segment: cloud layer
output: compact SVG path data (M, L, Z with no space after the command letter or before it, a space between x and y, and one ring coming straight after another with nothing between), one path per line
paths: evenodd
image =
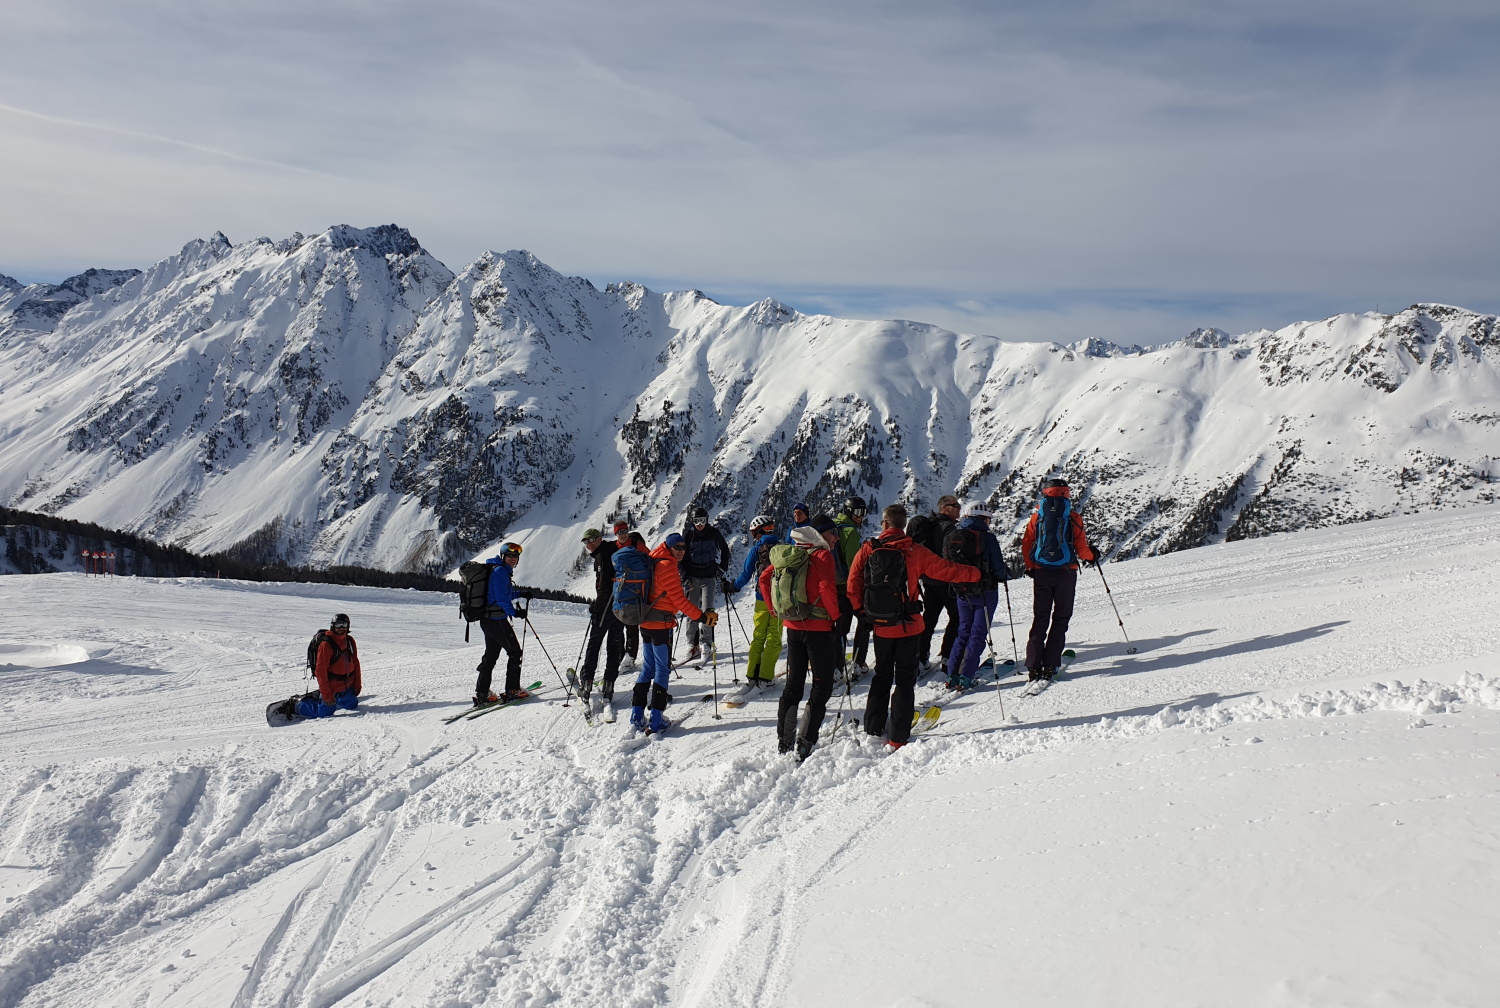
M244 2L219 8L181 0L125 5L89 0L25 0L0 11L0 33L12 41L0 70L0 189L7 197L0 272L46 280L89 266L140 266L218 228L236 240L347 223L401 222L454 268L486 248L527 247L564 272L704 290L728 301L772 295L803 309L866 317L902 315L1015 338L1167 340L1198 324L1240 329L1427 299L1500 309L1494 281L1500 258L1499 10L1489 3L1306 2L1209 5L1180 2L927 3L465 2Z

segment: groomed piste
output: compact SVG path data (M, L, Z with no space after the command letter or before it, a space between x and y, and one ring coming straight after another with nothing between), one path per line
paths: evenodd
M1482 507L1241 541L1107 566L1137 653L1127 655L1096 575L1085 571L1071 635L1079 660L1046 694L1023 700L1017 675L949 701L936 728L894 753L844 727L801 764L775 753L772 700L693 718L675 735L628 740L626 723L587 725L533 642L526 647L524 679L554 686L541 696L474 721L441 722L469 703L479 644L465 645L453 598L410 591L53 574L0 578L0 1007L541 1006L1037 1006L1492 1005L1500 988L1500 507ZM350 614L365 670L361 710L271 729L265 703L301 690L306 639L336 611ZM588 620L582 607L536 601L531 618L555 659L570 664ZM708 667L674 680L675 709L712 691ZM728 634L720 632L721 691L732 677ZM1003 609L994 639L1009 658Z

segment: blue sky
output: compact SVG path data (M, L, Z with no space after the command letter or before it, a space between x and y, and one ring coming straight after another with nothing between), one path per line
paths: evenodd
M53 281L88 266L143 266L216 229L237 240L319 230L333 223L402 223L454 270L485 249L528 248L554 267L596 281L639 280L659 289L695 287L731 304L772 296L804 310L857 317L905 317L1012 338L1171 340L1202 324L1240 331L1333 314L1436 300L1497 311L1500 256L1500 7L1491 2L1134 2L963 3L429 2L234 3L13 0L0 9L0 111L1 273Z

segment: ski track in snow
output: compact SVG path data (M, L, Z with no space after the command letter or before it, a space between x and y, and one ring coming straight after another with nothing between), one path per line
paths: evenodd
M1404 518L1195 550L1110 567L1111 586L1140 653L1127 656L1096 575L1083 571L1073 635L1080 656L1071 673L1038 699L1019 698L1020 676L954 699L920 684L919 701L944 700L939 727L896 754L844 724L832 742L836 690L820 746L804 765L774 754L774 696L714 719L704 711L668 738L627 740L626 721L587 727L578 706L540 698L471 722L439 723L468 692L479 647L459 648L450 600L373 590L356 602L278 591L219 591L213 582L49 576L0 578L0 648L61 664L0 666L0 1006L124 1005L377 1006L812 1004L799 971L821 946L808 921L844 906L882 837L911 817L900 811L936 784L978 772L998 784L1059 754L1136 752L1154 738L1175 738L1174 752L1193 753L1258 725L1388 718L1416 727L1500 710L1496 653L1500 507L1451 515ZM361 713L267 729L264 704L298 690L305 638L336 609L351 611L367 673ZM555 657L573 658L586 623L563 605L537 603L533 616ZM1494 784L1464 807L1472 830L1494 827ZM709 691L711 669L694 669L673 687L684 701ZM554 685L553 669L531 645L523 675ZM1031 603L1024 581L1012 588L1021 644ZM1010 647L1002 609L993 640L1003 659ZM721 693L742 665L720 662ZM867 680L854 689L859 717Z

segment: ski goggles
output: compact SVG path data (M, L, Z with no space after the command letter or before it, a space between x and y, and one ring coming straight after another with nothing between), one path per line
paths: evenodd
M509 556L520 556L523 551L523 547L517 543L508 543L502 548L502 553Z
M330 629L335 632L347 632L351 626L347 623L334 623Z

